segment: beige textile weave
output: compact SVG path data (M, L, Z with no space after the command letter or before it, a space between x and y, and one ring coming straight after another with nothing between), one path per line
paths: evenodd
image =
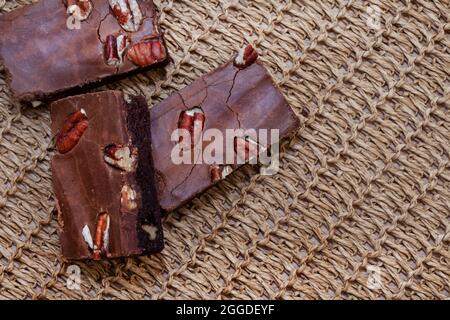
M48 107L22 108L11 102L3 71L0 80L0 298L92 299L183 298L192 299L213 298L351 299L355 298L390 299L450 298L450 48L450 0L431 1L355 0L230 0L157 0L157 4L173 61L165 68L138 75L108 86L146 95L150 106L223 63L245 42L254 43L275 80L301 120L302 126L291 143L285 145L279 175L268 177L259 175L257 168L246 167L181 209L164 218L166 249L159 255L112 261L77 263L81 270L81 290L68 289L69 265L60 257L49 166L52 150ZM31 2L27 0L0 1L0 11L8 11Z

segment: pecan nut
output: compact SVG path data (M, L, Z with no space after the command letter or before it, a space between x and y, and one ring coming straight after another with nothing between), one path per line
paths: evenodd
M128 212L134 210L138 207L137 198L137 194L135 190L130 186L125 184L122 188L121 193L121 206L122 212Z
M74 148L78 143L81 137L84 133L88 127L88 121L86 113L82 108L81 110L71 114L65 122L63 126L58 135L56 143L57 149L59 153L63 154L68 152Z
M239 67L240 68L244 68L249 66L254 63L257 59L258 58L258 54L256 50L255 50L251 44L240 50L234 61L235 66Z
M122 64L123 60L124 53L128 45L128 38L124 35L120 35L117 37L113 35L108 35L106 39L104 54L106 63L107 65L116 66Z
M127 54L128 59L132 61L135 64L142 67L150 66L151 65L164 60L166 55L164 47L159 39L153 39L151 40L146 40L133 45L128 51Z
M90 15L93 9L93 6L90 0L65 0L65 2L67 9L67 13L74 16L78 21L83 21L87 19Z
M155 240L157 238L158 228L152 225L142 225L142 229L149 235L149 239L151 240Z
M90 249L93 250L94 248L94 244L92 236L89 228L86 224L82 230L82 235L84 240Z
M196 107L189 110L183 111L180 115L178 123L178 129L183 129L188 131L190 135L191 139L190 144L191 148L197 145L200 141L201 137L200 132L203 131L206 119L205 114L201 108ZM179 143L183 143L183 136L181 135L179 139ZM185 143L188 145L188 142Z
M143 20L143 16L137 0L108 0L113 13L118 21L120 25L125 31L132 32L137 32Z
M108 248L109 240L109 236L110 218L107 213L101 213L98 217L97 221L95 237L93 243L93 260L101 260L101 255L106 253Z
M136 169L137 161L137 149L133 147L112 144L105 147L104 152L104 158L105 162L112 166L127 172L131 172Z
M211 179L212 183L215 183L219 181L224 179L233 172L233 168L230 166L226 166L220 165L222 166L217 165L213 165L210 169L211 175Z

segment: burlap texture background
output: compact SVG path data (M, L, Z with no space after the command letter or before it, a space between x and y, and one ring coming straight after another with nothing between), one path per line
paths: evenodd
M0 82L0 298L111 298L115 299L148 298L448 298L450 290L450 136L449 84L450 56L450 5L448 0L391 1L332 0L174 1L156 1L173 61L168 67L130 78L108 87L144 94L151 105L223 63L246 41L254 43L279 86L302 121L302 126L295 138L284 150L280 174L272 177L259 176L256 168L246 167L187 206L164 218L166 248L161 255L113 261L81 263L81 290L67 289L67 263L60 258L49 165L52 152L48 108L26 109L13 104L1 72ZM32 1L0 1L0 11L8 11ZM371 5L378 5L382 12L377 25L376 10Z

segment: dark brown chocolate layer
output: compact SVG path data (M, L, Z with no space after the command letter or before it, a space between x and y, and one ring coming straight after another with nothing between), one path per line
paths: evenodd
M163 35L158 26L158 17L153 2L149 0L137 0L143 16L139 29L135 32L126 32L113 13L107 0L90 0L94 8L87 19L79 23L80 29L73 29L72 19L67 12L66 6L63 0L44 0L35 4L23 7L17 10L0 15L0 29L2 33L0 40L0 61L4 64L11 91L14 97L21 102L28 102L36 100L46 100L59 96L68 90L72 91L84 86L98 84L105 80L142 69L143 66L131 61L128 54L133 45L142 42L156 41L162 45L159 59L149 60L145 67L166 61L167 53L164 44ZM107 65L105 58L105 46L108 35L127 36L129 45L124 54L123 62L116 65ZM140 54L143 50L134 50Z
M202 109L205 117L204 130L215 128L224 133L226 129L279 129L281 140L293 134L299 128L299 120L296 116L262 64L256 62L245 68L239 68L231 61L216 70L202 77L157 105L151 110L153 145L155 151L153 155L158 182L160 205L165 210L170 211L175 209L201 193L214 184L211 178L211 166L205 163L194 165L185 164L177 165L172 162L171 153L177 142L171 141L172 132L179 126L180 115L185 111L197 107ZM202 144L205 148L208 143Z
M161 251L163 247L163 236L160 213L160 209L157 192L152 153L152 148L151 125L149 109L144 97L143 96L132 97L131 103L127 103L128 116L127 121L128 129L131 134L131 138L134 146L138 149L139 157L135 177L136 184L141 187L142 202L141 207L145 210L139 210L136 228L139 246L141 248L146 248L146 252L151 253ZM155 226L159 231L156 239L152 240L142 226Z
M107 214L109 218L106 241L102 245L100 257L113 258L158 252L163 248L163 238L152 163L147 159L151 159L151 143L150 120L147 106L143 97L129 99L127 103L122 93L117 91L109 91L67 98L51 104L52 132L59 138L68 119L79 112L85 115L88 125L74 147L64 154L58 152L52 160L52 167L54 190L58 206L58 219L60 227L60 236L63 255L69 259L89 259L95 257L95 240L99 222L103 214ZM136 151L137 161L132 170L126 171L105 161L105 152L110 145L127 146ZM124 195L132 195L129 202L124 201ZM75 136L75 131L71 130L67 136Z

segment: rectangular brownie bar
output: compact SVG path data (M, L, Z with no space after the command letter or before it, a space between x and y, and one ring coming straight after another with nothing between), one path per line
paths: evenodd
M160 252L163 247L163 235L152 161L150 119L148 107L142 96L128 98L118 91L106 91L67 98L53 103L51 109L52 131L56 138L57 153L52 160L53 188L57 201L59 231L63 255L70 260L113 258Z
M238 162L236 157L229 163L218 164L204 161L194 161L190 164L173 162L174 156L181 150L173 149L190 137L174 138L173 133L178 129L184 129L192 134L196 129L204 134L212 128L226 136L226 130L239 129L261 132L261 129L278 130L280 140L291 136L299 127L299 120L292 110L263 65L257 61L257 52L249 45L230 61L212 72L203 76L185 88L173 94L151 110L153 145L155 151L153 155L155 166L160 204L164 210L171 211L182 205L237 169L242 162ZM233 142L233 148L240 144L244 147L244 154L239 155L246 160L250 160L252 146L258 146L257 150L267 150L278 141L271 141L270 135L265 142L243 136ZM210 142L195 138L190 147L200 144L205 151ZM226 145L223 149L215 152L226 154L227 150ZM191 160L198 160L198 156L194 155ZM238 148L234 152L238 155Z
M95 84L112 77L126 74L165 61L167 54L155 7L151 0L43 0L11 12L0 14L0 62L5 66L8 82L13 96L20 102L33 102L37 100L49 100L68 92L75 92L83 86Z

